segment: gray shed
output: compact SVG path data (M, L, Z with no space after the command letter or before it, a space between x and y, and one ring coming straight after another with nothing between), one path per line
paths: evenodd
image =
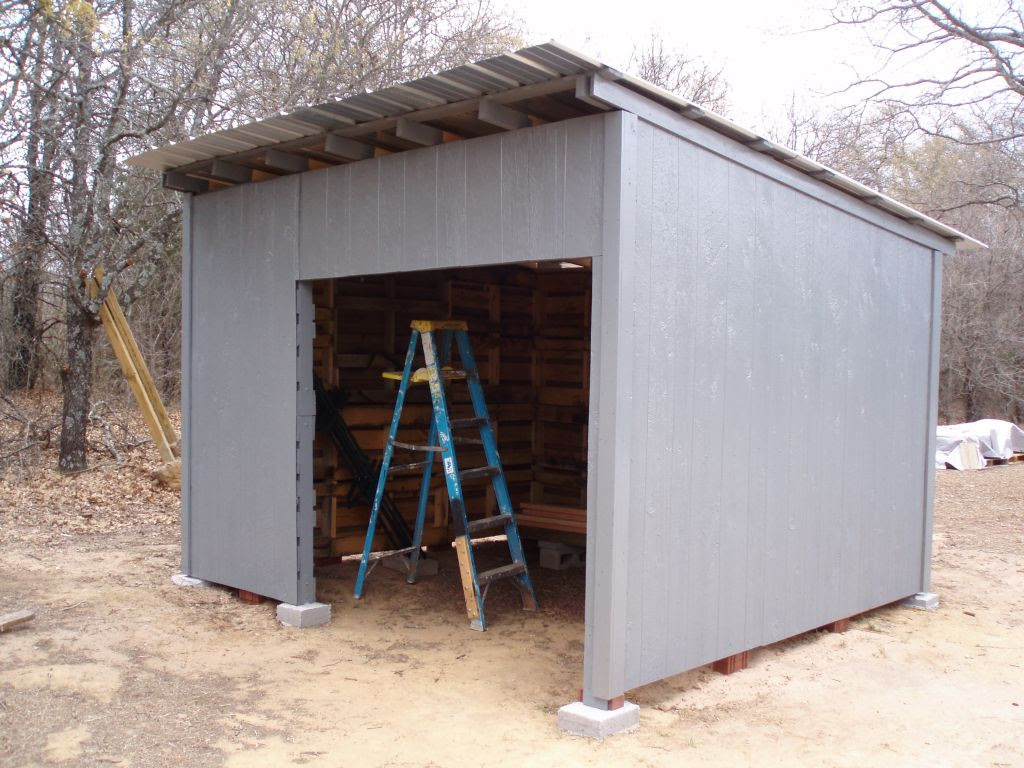
M669 93L552 42L406 83L147 152L130 162L164 172L165 184L184 194L182 572L299 606L315 602L314 529L333 528L329 554L345 553L346 510L319 484L313 389L314 366L353 391L372 390L378 364L365 344L407 344L406 313L476 311L492 337L490 396L497 404L499 446L518 462L512 490L547 508L586 509L560 527L586 535L584 702L607 710L627 690L929 590L941 255L979 244L957 231ZM374 389L362 414L389 409ZM362 369L374 375L347 385ZM345 483L333 465L332 487Z

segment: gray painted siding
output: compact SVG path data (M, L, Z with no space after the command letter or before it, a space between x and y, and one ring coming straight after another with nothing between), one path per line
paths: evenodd
M310 544L296 541L313 527L310 476L312 413L308 287L296 282L312 279L530 259L591 257L600 254L603 195L605 117L597 116L485 138L442 145L194 197L185 269L184 416L183 570L194 576L293 603L314 600Z
M533 260L591 257L601 254L604 142L604 116L599 115L416 150L302 174L299 280Z
M632 263L632 358L622 384L629 387L629 520L624 689L632 688L912 594L922 587L922 534L927 522L927 449L930 424L933 252L640 120L635 149L635 233Z
M193 198L189 328L192 349L186 385L188 392L187 509L190 575L293 603L312 600L311 578L300 595L296 521L296 286L299 179L295 177L239 187Z

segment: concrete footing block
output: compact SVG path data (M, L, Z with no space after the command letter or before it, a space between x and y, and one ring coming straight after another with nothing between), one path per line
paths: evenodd
M171 580L175 585L183 587L206 587L211 586L211 582L196 578L190 577L183 573L177 573L172 575Z
M911 607L924 610L936 610L939 605L939 597L936 593L928 592L919 592L902 600L901 604Z
M584 565L582 548L572 546L559 542L540 540L538 542L540 567L553 570L564 570Z
M385 558L381 561L381 566L404 575L408 575L408 561L405 555L398 555ZM418 562L417 571L417 577L429 577L436 576L438 572L438 560L421 556Z
M560 708L558 712L558 727L568 733L595 739L602 739L613 734L630 730L639 725L639 706L630 702L625 702L622 707L612 710L599 709L580 702L574 702Z
M316 602L299 605L280 603L277 607L276 613L278 619L283 625L301 628L305 628L329 623L331 616L331 605Z

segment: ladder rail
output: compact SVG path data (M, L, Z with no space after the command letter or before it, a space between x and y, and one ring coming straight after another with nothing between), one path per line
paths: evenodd
M488 466L495 467L496 471L491 480L500 515L508 515L505 530L509 549L514 563L526 563L525 554L514 518L514 513L489 413L483 393L478 370L467 331L457 331L456 334L460 358L467 373L466 379L475 415L481 422L479 426L480 437ZM535 592L528 571L524 570L513 579L519 588L528 609L536 609L537 602Z
M379 514L394 448L393 443L400 422L406 394L410 380L410 376L420 332L413 328L404 364L403 377L400 384L389 432L389 438L385 445L383 458L380 470L365 541L354 591L354 598L361 599L374 538L377 520Z

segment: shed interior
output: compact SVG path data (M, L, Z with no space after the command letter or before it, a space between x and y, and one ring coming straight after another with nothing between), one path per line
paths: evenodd
M571 262L538 262L321 280L311 283L315 308L314 373L329 394L359 447L373 463L381 460L399 383L382 377L383 372L401 370L410 337L410 322L418 318L466 320L521 534L526 539L542 539L582 546L585 540L591 322L591 261L587 259ZM322 562L362 551L372 499L360 495L351 465L319 421L314 445L315 557ZM428 546L446 546L453 540L442 474L434 471L423 542ZM426 439L431 417L429 391L425 385L411 385L402 416L399 440L416 443ZM389 477L387 492L412 529L422 475L416 471ZM463 487L470 520L496 513L497 506L487 478ZM447 387L449 408L455 418L472 415L467 386L456 381ZM461 469L486 465L480 448L460 445L457 454ZM373 549L392 548L379 528ZM419 349L416 366L423 365Z

